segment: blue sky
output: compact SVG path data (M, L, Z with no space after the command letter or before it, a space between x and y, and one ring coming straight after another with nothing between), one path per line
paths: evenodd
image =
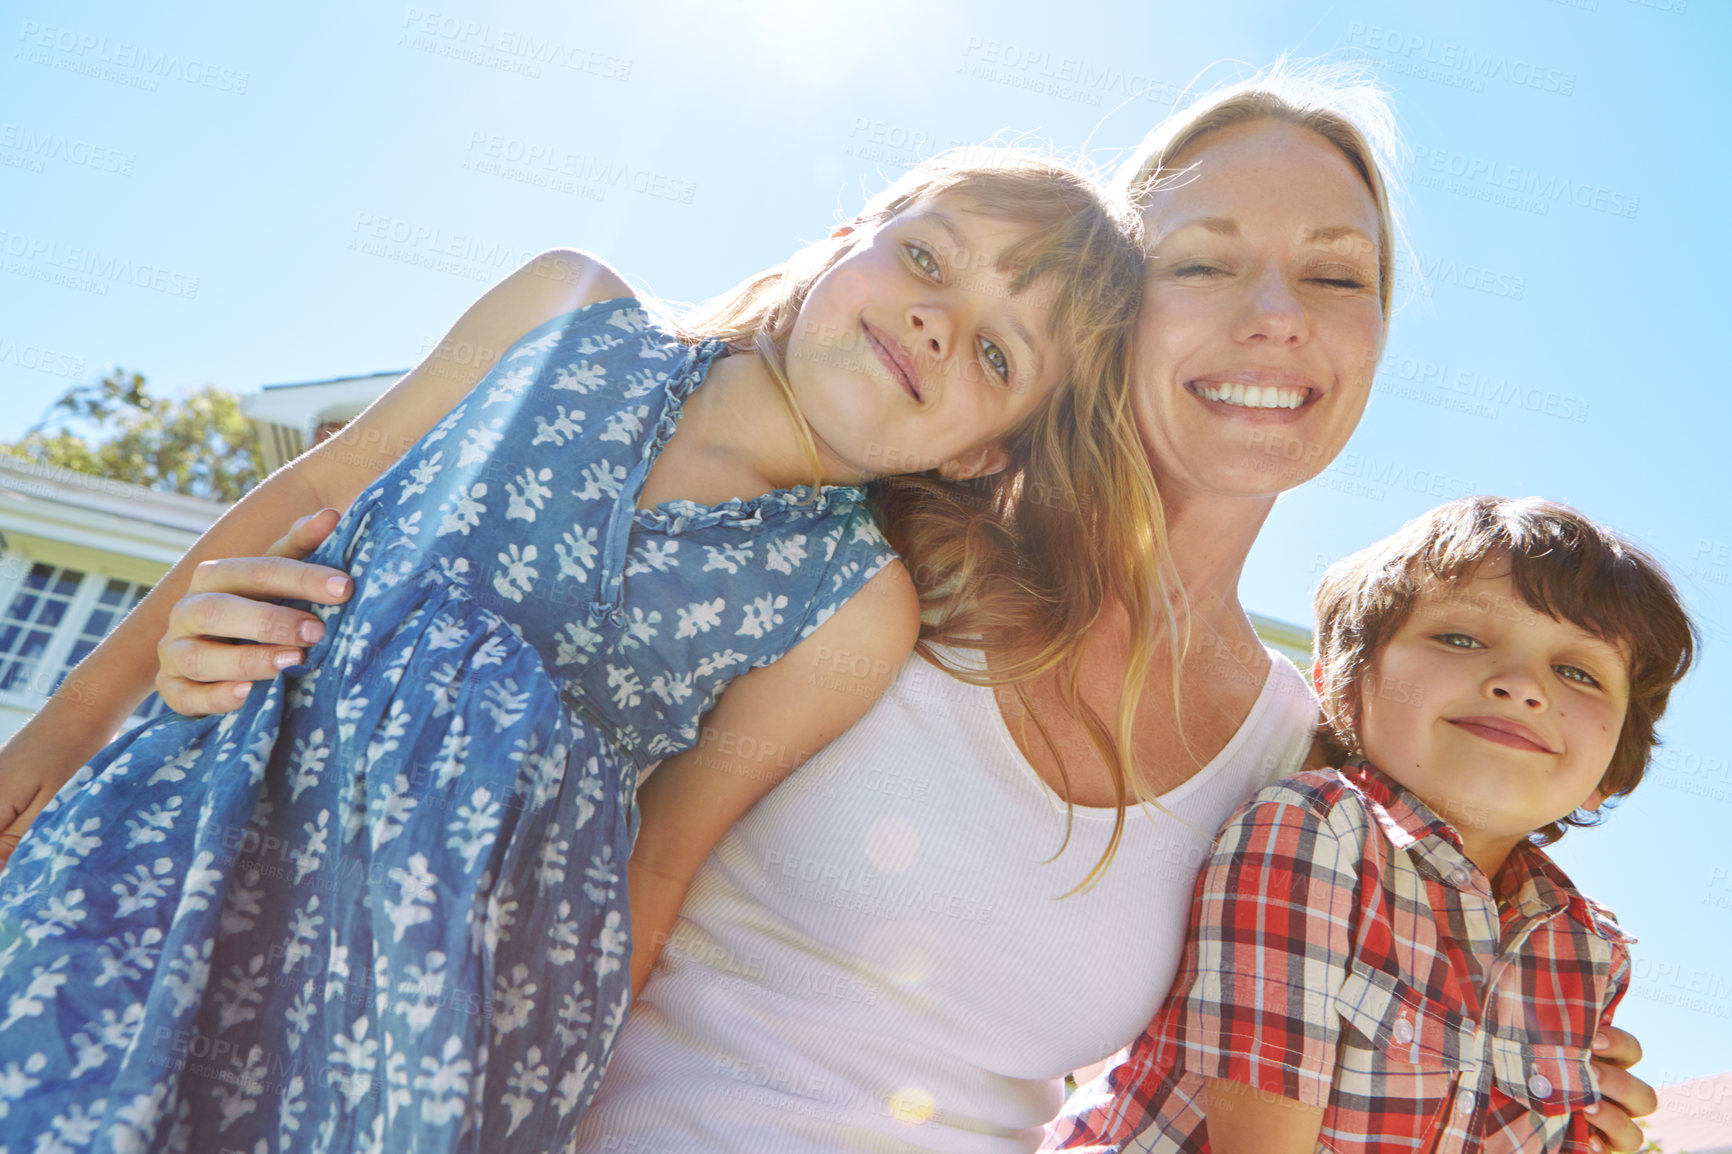
M1310 586L1322 567L1441 500L1476 491L1561 498L1635 536L1672 568L1703 626L1701 668L1677 695L1649 781L1601 829L1571 834L1556 853L1583 888L1613 907L1638 939L1636 982L1618 1018L1647 1044L1646 1078L1661 1084L1732 1068L1732 851L1732 740L1717 721L1732 696L1732 532L1726 372L1712 368L1726 329L1728 155L1721 113L1731 104L1732 9L1706 0L1513 0L1075 4L888 1L859 8L779 0L716 3L343 5L315 2L257 14L226 5L6 4L0 32L0 439L17 437L65 387L122 364L166 394L212 382L232 390L408 367L482 289L530 253L561 244L589 248L668 299L701 300L818 236L907 164L940 146L1021 134L1107 166L1133 145L1185 88L1288 53L1366 58L1391 88L1412 150L1404 212L1424 288L1407 292L1365 421L1339 462L1277 507L1245 573L1244 602L1256 612L1308 623Z

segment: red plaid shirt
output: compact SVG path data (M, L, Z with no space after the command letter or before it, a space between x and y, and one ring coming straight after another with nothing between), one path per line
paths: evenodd
M1049 1132L1047 1148L1203 1152L1210 1149L1199 1101L1205 1078L1226 1078L1325 1110L1320 1141L1330 1150L1587 1150L1591 1130L1579 1111L1599 1098L1588 1064L1592 1039L1625 992L1629 977L1628 941L1608 912L1580 894L1543 851L1524 842L1512 853L1492 884L1463 853L1455 831L1406 790L1366 763L1297 775L1263 790L1225 826L1199 879L1185 962L1165 1006L1122 1063L1076 1093Z

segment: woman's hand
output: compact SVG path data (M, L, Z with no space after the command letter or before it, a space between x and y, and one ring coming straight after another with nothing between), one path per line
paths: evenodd
M326 626L312 613L269 603L267 599L292 599L324 604L341 604L352 592L352 581L343 571L300 561L328 537L341 515L330 508L300 519L262 556L205 561L195 569L187 594L172 606L167 631L158 645L157 691L169 707L184 715L195 716L226 712L238 707L256 680L266 680L304 660L304 648L322 639Z
M1599 1148L1623 1152L1637 1151L1645 1144L1645 1135L1632 1119L1654 1112L1658 1104L1655 1090L1627 1070L1642 1057L1642 1046L1633 1035L1614 1026L1604 1026L1595 1041L1594 1066L1603 1100L1586 1111L1591 1124L1599 1133Z

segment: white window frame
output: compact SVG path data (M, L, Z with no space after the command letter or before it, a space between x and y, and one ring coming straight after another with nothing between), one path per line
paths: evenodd
M82 634L84 625L110 579L150 587L155 581L144 580L128 566L103 564L99 557L60 556L61 550L39 550L13 545L0 552L0 612L9 607L24 587L29 574L38 563L59 570L70 569L84 574L60 622L54 626L52 636L26 680L27 689L0 689L0 705L33 713L47 702L54 678L58 677L70 652ZM162 713L149 696L127 720L127 727Z

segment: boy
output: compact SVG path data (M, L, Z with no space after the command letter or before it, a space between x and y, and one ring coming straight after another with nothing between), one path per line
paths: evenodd
M1589 1046L1629 983L1628 940L1607 912L1580 894L1541 848L1640 782L1669 693L1693 660L1694 631L1675 590L1652 558L1573 510L1547 501L1474 497L1437 507L1385 541L1330 568L1317 591L1317 685L1328 724L1352 757L1340 771L1306 772L1265 789L1223 828L1199 883L1185 962L1165 1007L1120 1065L1074 1095L1047 1142L1067 1148L1269 1154L1289 1150L1588 1150L1597 1146L1580 1111L1599 1098L1589 1072Z

